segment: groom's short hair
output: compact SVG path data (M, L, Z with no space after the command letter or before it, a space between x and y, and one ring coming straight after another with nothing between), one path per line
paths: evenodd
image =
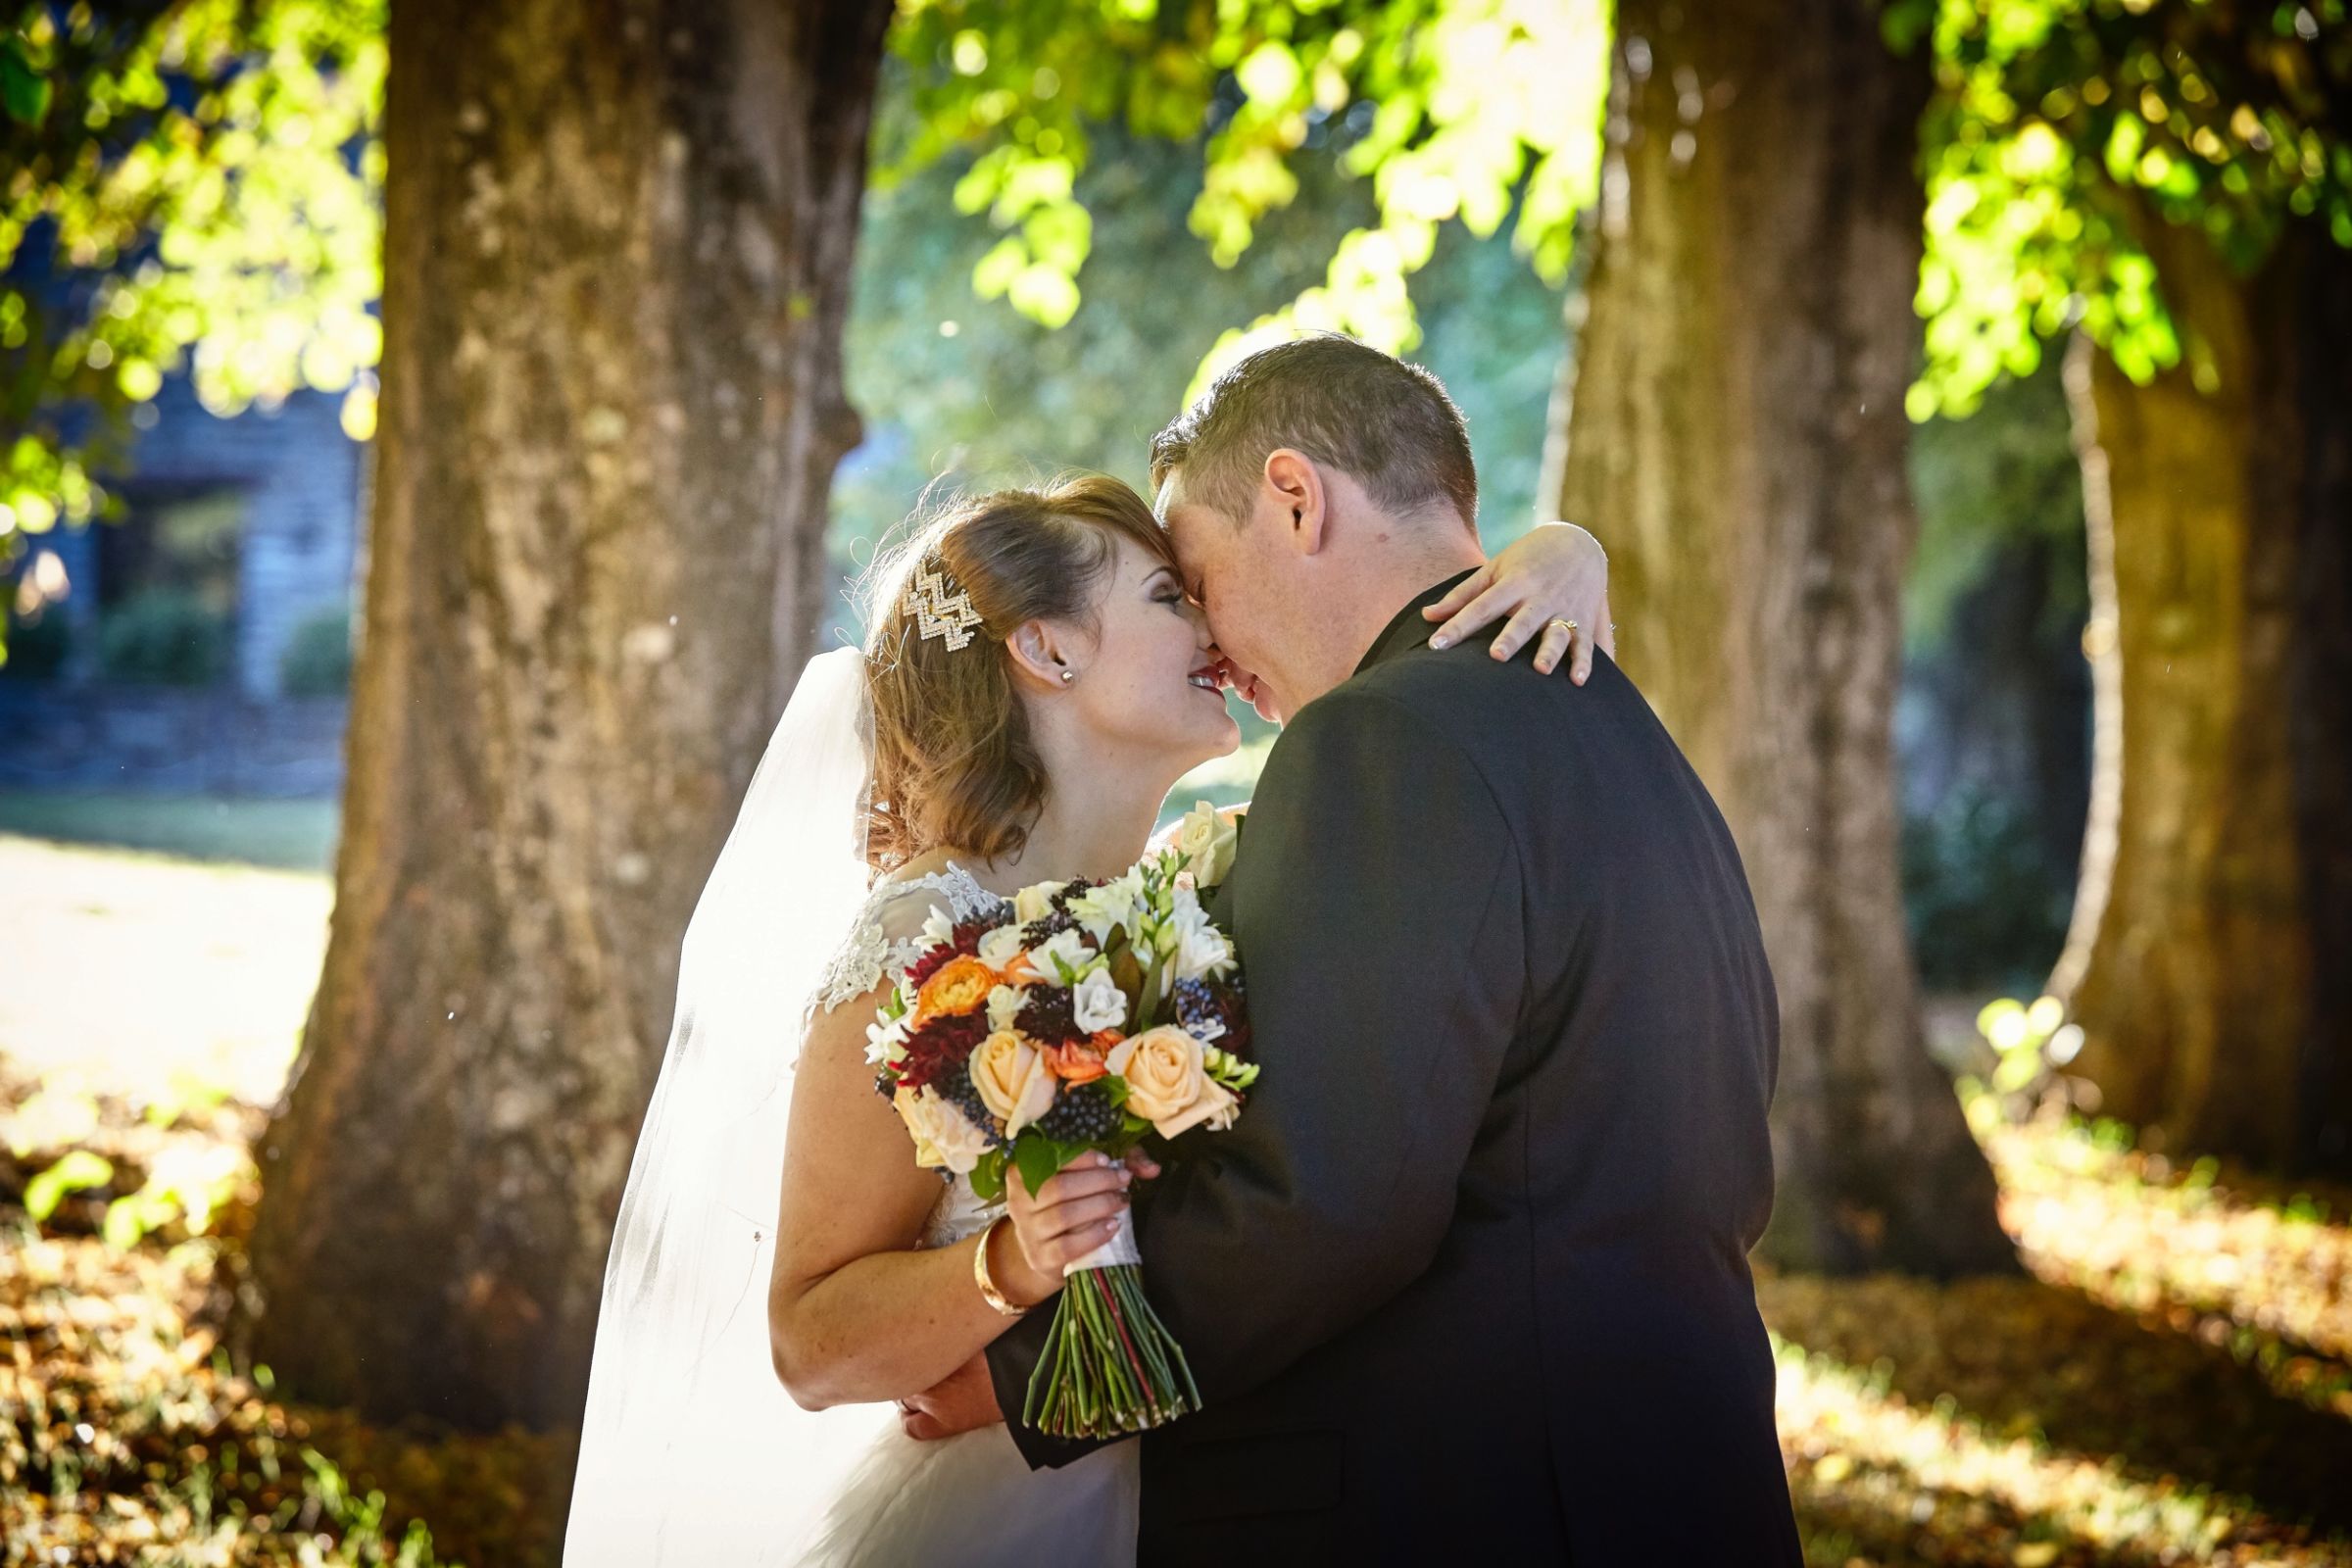
M1352 476L1376 502L1396 514L1411 514L1446 503L1475 532L1477 510L1477 474L1463 416L1434 373L1343 335L1320 332L1254 352L1218 376L1206 391L1152 440L1152 484L1156 494L1173 468L1186 469L1186 494L1240 521L1247 516L1267 455L1286 446Z

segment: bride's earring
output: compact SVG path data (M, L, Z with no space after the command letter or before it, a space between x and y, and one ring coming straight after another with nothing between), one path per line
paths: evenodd
M1065 686L1074 682L1077 678L1077 671L1065 667L1059 671L1059 679Z

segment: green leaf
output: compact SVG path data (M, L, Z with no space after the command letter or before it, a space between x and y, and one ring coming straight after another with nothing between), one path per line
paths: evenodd
M111 1161L89 1151L75 1150L66 1154L27 1183L24 1200L25 1211L36 1222L46 1222L70 1192L102 1187L112 1180L115 1171Z
M11 119L25 124L37 124L45 120L52 97L52 85L46 76L36 71L14 39L0 41L0 105Z
M1024 1132L1014 1143L1013 1158L1029 1191L1033 1195L1079 1154L1085 1152L1083 1147L1062 1144L1033 1130Z
M1001 1201L1004 1197L1007 1156L1004 1151L996 1150L983 1156L969 1177L974 1194L984 1202L993 1203Z

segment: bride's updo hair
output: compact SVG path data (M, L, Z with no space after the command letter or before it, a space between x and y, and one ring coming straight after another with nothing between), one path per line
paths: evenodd
M944 845L991 861L1018 853L1045 803L1048 779L1012 677L1006 638L1033 618L1093 624L1123 540L1156 561L1174 564L1169 544L1147 504L1125 483L1101 475L1059 478L1043 488L1004 490L953 502L878 559L868 578L866 668L872 703L872 782L867 815L866 858L884 872ZM938 573L946 600L964 593L979 619L963 647L941 635L926 636L908 592L922 572Z

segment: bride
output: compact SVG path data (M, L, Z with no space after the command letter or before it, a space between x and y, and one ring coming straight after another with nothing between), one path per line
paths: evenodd
M1032 1195L1015 1179L1002 1208L915 1164L907 1129L874 1087L865 1030L934 908L967 919L1038 880L1118 875L1143 854L1165 796L1186 771L1238 746L1224 689L1260 702L1253 677L1220 659L1148 505L1123 483L1090 476L976 498L922 526L873 573L866 646L821 655L802 677L688 929L673 1035L640 1139L609 1263L564 1555L568 1565L1132 1562L1139 1488L1132 1441L1057 1470L1030 1472L1001 1423L922 1442L937 1390L982 1382L977 1355L1114 1230L1134 1173L1091 1155ZM1549 525L1514 545L1436 608L1456 637L1509 614L1494 653L1508 658L1541 626L1538 668L1591 665L1573 624L1606 627L1605 562L1582 529Z

